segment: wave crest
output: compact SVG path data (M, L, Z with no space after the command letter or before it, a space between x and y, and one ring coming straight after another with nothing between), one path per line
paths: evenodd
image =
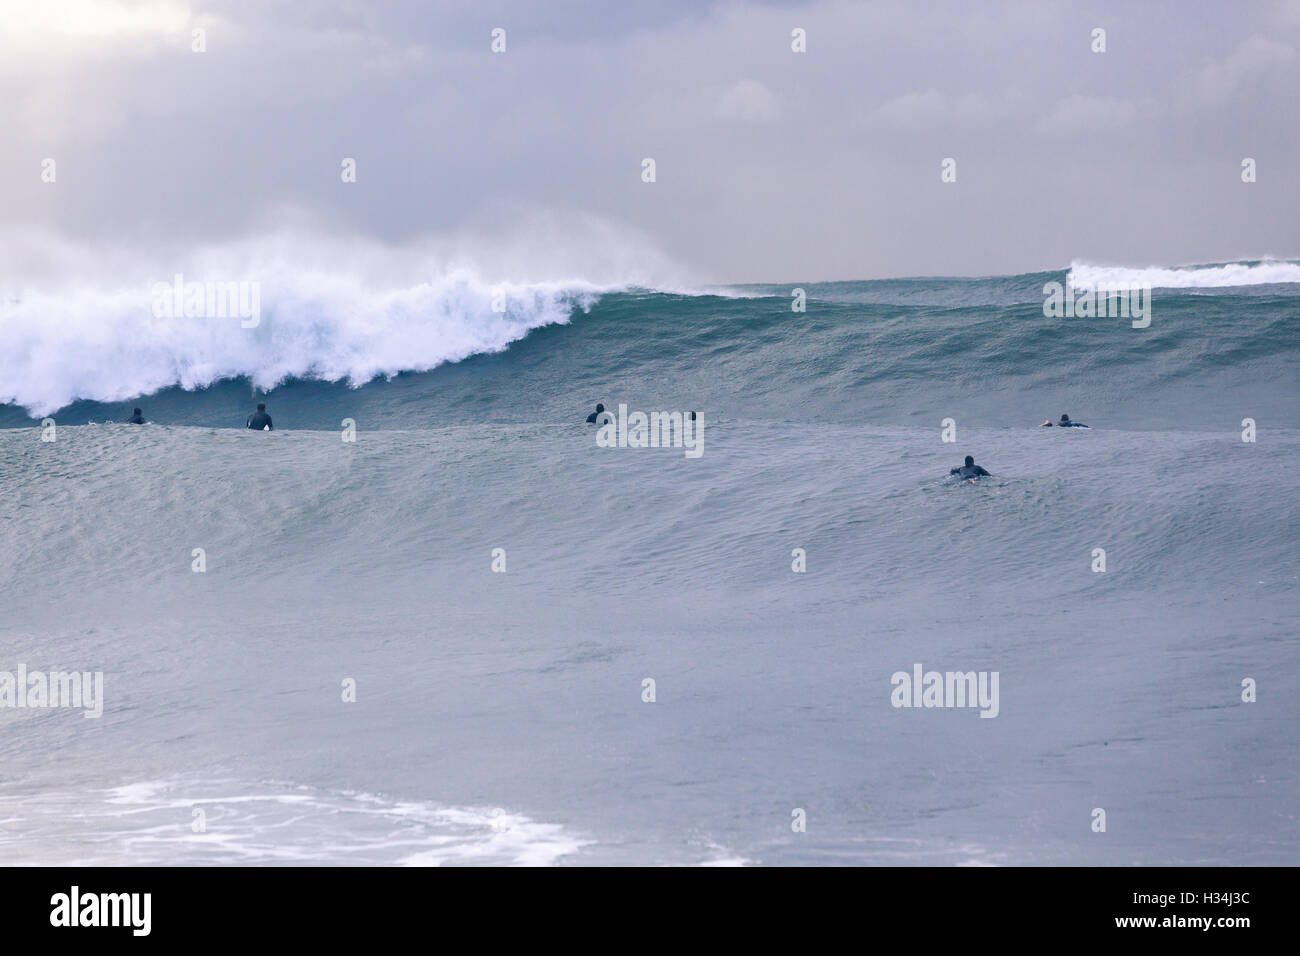
M298 227L243 240L179 250L173 241L156 248L86 246L43 235L0 237L0 260L8 264L0 281L0 403L14 403L39 417L83 399L115 403L174 386L198 390L224 379L246 377L263 390L295 378L315 378L358 386L377 377L424 371L477 354L500 351L540 326L568 322L575 310L589 310L603 293L635 286L674 286L672 267L633 237L584 221L565 228L537 219L511 241L469 237L425 238L399 247L365 239L333 237ZM193 309L172 307L171 286L179 286L174 302L179 307L185 289L241 289L239 297L207 299Z
M1072 286L1083 289L1105 286L1149 286L1153 288L1219 288L1284 283L1300 283L1300 263L1288 261L1243 262L1175 267L1154 267L1138 268L1096 265L1074 261L1067 276Z
M480 353L499 351L539 326L567 322L575 309L590 309L603 289L586 283L490 284L471 273L456 272L408 287L366 289L349 277L307 273L273 275L247 280L259 284L260 312L249 328L239 315L155 317L150 287L30 295L0 305L0 325L6 344L0 363L1 400L21 405L40 416L80 399L119 401L174 385L196 390L226 378L248 376L259 388L268 389L289 378L317 378L356 385L404 371L424 371Z

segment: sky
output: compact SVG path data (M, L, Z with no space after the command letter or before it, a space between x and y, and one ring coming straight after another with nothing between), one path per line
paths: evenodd
M12 270L36 241L72 244L91 259L138 247L161 255L280 232L384 245L419 243L540 273L605 271L649 263L695 281L738 283L1017 273L1066 267L1073 261L1136 266L1300 257L1300 1L1071 3L659 2L437 2L232 0L0 0L0 245ZM356 182L342 182L343 160L356 160ZM956 182L941 181L942 162L955 159ZM1254 159L1256 182L1241 181L1245 158ZM805 31L806 52L792 50L794 30ZM497 28L505 31L505 52L491 50ZM642 181L646 158L655 162L655 182ZM1093 52L1097 28L1105 30L1105 52Z

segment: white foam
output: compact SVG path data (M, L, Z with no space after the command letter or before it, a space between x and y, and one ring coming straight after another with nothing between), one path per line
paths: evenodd
M12 865L385 865L430 866L463 864L547 866L579 851L592 842L563 828L498 808L452 807L417 801L395 801L375 795L268 784L246 787L234 781L171 780L142 782L105 790L47 793L25 797L0 795L0 856ZM203 829L194 832L194 809L202 810Z
M45 236L0 237L0 258L7 264L0 285L0 403L17 403L39 417L79 399L121 401L176 385L196 390L226 378L246 376L264 390L292 377L345 381L356 387L376 377L423 371L477 354L499 351L541 326L568 322L574 311L590 309L604 293L633 287L696 294L664 260L637 247L637 240L588 224L581 240L533 223L531 243L426 239L397 246L364 239L324 236L300 229L208 246L104 249ZM155 289L179 274L185 283L256 282L261 305L256 327L244 327L240 317L156 317Z
M1265 261L1257 263L1234 263L1173 267L1148 267L1142 268L1097 265L1074 261L1071 266L1068 279L1073 287L1083 289L1109 286L1128 287L1148 286L1152 288L1214 288L1300 282L1300 263L1285 261Z

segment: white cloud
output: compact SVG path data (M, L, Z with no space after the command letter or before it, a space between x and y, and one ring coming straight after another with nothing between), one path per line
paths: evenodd
M1058 134L1085 133L1127 126L1134 121L1138 113L1138 106L1129 100L1075 94L1057 102L1040 123L1040 128L1047 132Z
M1300 26L1300 0L1278 0L1276 14L1279 20L1287 27L1295 27Z
M1256 35L1244 41L1228 56L1222 60L1206 64L1199 73L1198 81L1203 97L1212 102L1226 101L1245 82L1293 59L1295 54L1294 49L1288 44Z
M965 94L954 99L934 90L909 92L890 100L877 109L874 115L875 121L887 125L916 130L955 126L983 126L993 122L998 111L985 97L975 94Z
M780 113L780 105L775 95L761 83L747 79L737 83L724 92L719 101L716 109L719 116L726 119L749 123L763 123L773 121Z
M5 34L27 46L40 39L63 35L102 38L172 34L188 29L195 19L188 3L172 0L138 3L124 3L119 0L63 0L46 3L26 3L16 0L5 4Z

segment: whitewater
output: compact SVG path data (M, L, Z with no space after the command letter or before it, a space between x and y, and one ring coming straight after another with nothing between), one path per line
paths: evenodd
M1092 264L1013 276L767 284L721 289L630 274L509 276L418 261L300 267L281 255L264 271L186 263L187 275L262 277L262 322L152 316L148 268L124 282L119 262L73 286L39 277L0 288L0 595L0 669L103 671L104 716L0 707L0 860L7 863L338 864L1290 864L1300 861L1297 637L1300 519L1300 265L1270 259L1162 268ZM670 449L600 448L583 420L595 404L698 412L708 423L707 451L696 461ZM892 706L890 676L914 668L999 673L999 714ZM1043 316L1045 283L1150 283L1153 322ZM946 476L968 453L995 476L972 486ZM268 403L277 432L240 428L256 400ZM1038 429L1065 412L1092 430ZM152 425L119 424L139 404Z

